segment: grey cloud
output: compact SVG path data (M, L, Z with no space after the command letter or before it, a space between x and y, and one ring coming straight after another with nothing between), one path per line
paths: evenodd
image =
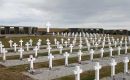
M20 16L19 17L15 17L7 20L0 20L0 23L4 22L6 25L6 22L15 24L16 23L20 23L29 22L29 25L32 21L32 25L33 23L37 23L40 25L48 21L52 22L53 24L60 25L72 25L77 24L94 23L109 23L120 22L118 23L125 22L129 22L130 20L130 0L8 0L3 2L3 5L7 3L17 4L17 5L13 7L19 7L13 11L16 12L14 15L16 14ZM37 11L40 11L40 13L37 13ZM0 0L1 4L2 2L2 0ZM36 12L32 10L37 10ZM8 10L7 7L6 9ZM25 9L25 13L24 11ZM18 14L17 12L18 11ZM12 20L14 21L11 21Z

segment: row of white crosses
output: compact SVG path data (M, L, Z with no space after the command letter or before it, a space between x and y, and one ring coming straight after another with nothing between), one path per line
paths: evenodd
M95 69L95 79L93 80L100 80L99 70L103 67L98 63L100 62L95 62L94 71ZM116 59L111 59L110 63L111 69L111 77L114 77L115 75L115 68L117 64L118 63L114 60ZM75 76L75 80L80 80L80 74L84 71L79 67L81 66L76 66L74 72ZM128 65L129 61L128 57L124 57L123 61L124 65L124 73L128 73Z

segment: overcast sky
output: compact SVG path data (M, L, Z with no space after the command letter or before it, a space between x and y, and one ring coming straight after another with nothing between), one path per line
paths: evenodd
M50 21L49 22L52 24L53 28L54 26L59 27L63 26L76 27L95 27L112 28L119 29L121 28L126 29L130 29L130 0L0 0L0 25L21 25L40 26L44 26L46 22Z

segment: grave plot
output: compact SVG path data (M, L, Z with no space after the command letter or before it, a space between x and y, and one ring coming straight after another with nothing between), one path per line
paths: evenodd
M8 43L9 47L7 48L4 47L4 44L1 40L0 49L1 53L0 55L1 65L6 66L2 69L4 70L4 69L11 72L20 72L25 75L30 79L47 80L52 80L50 79L59 80L63 80L67 79L68 80L72 80L77 79L75 80L94 79L98 80L101 78L109 76L107 75L109 74L100 75L101 73L103 74L102 69L107 69L107 67L111 67L112 71L111 74L112 78L115 74L116 70L115 71L116 66L123 63L124 62L126 63L125 72L127 72L127 67L128 59L127 61L123 61L124 57L128 57L129 60L130 56L129 42L126 36L119 37L114 37L111 35L96 34L80 33L59 33L51 35L55 38L51 39L47 38L45 40L38 38L34 43L33 39L31 39L23 42L21 38L17 43L16 41L12 39L8 40ZM12 53L8 50L13 49ZM124 65L120 65L118 68L123 66ZM88 72L91 72L91 74L88 74ZM43 43L43 41L45 42L47 43ZM87 76L89 75L93 75L91 76ZM120 69L119 72L121 72ZM25 44L22 43L24 42Z

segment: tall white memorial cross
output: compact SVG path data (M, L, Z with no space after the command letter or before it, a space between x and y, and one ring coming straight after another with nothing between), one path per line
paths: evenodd
M12 47L13 41L11 40L9 40L10 47Z
M115 66L117 65L117 61L116 63L115 59L112 59L110 63L111 67L111 76L113 77L115 74Z
M109 48L110 52L110 57L112 57L113 48L111 47Z
M104 49L102 47L100 50L101 54L101 58L103 58Z
M1 42L0 44L0 52L1 54L4 46Z
M69 53L67 52L64 53L65 61L65 66L68 66L68 61Z
M70 46L70 53L72 53L73 48L73 44L70 44L69 48Z
M20 52L20 60L24 59L23 58L23 54L24 50L22 47L17 51Z
M93 59L94 50L92 48L90 51L90 60L94 60Z
M50 54L52 48L50 47L52 46L48 46L47 49L48 50L48 54Z
M82 54L81 50L79 50L78 55L78 60L79 64L81 64L81 60L83 52Z
M60 52L60 54L62 54L63 46L61 45L59 46Z
M121 48L122 47L118 46L118 55L120 55L120 52Z
M81 68L80 70L80 66L76 66L74 72L75 76L75 80L80 80L80 73L84 72L82 70Z
M49 65L49 69L52 69L52 61L54 57L51 53L49 55L48 53Z
M6 59L6 53L8 52L4 47L2 51L3 55L3 60L5 63Z
M22 39L18 42L20 42L20 46L22 47L23 40Z
M99 80L99 71L101 68L101 64L100 66L99 62L96 62L94 67L95 71L95 80Z
M124 73L128 73L128 65L129 61L128 57L124 57L124 61L123 59L124 65Z
M125 46L125 54L129 53L128 52L128 46Z
M14 50L15 53L17 49L17 47L18 45L15 43L13 44Z
M33 40L31 39L29 41L31 47L32 45Z
M35 59L38 55L38 50L39 50L37 46L36 45L34 49L33 49L35 52Z
M30 45L27 41L26 44L25 43L27 51L29 51L29 45Z
M28 60L30 63L30 72L34 72L34 62L36 59L32 56L34 55L30 55L30 58L29 56Z
M48 22L46 23L47 29L48 34L50 32L50 28L51 26L50 22Z

